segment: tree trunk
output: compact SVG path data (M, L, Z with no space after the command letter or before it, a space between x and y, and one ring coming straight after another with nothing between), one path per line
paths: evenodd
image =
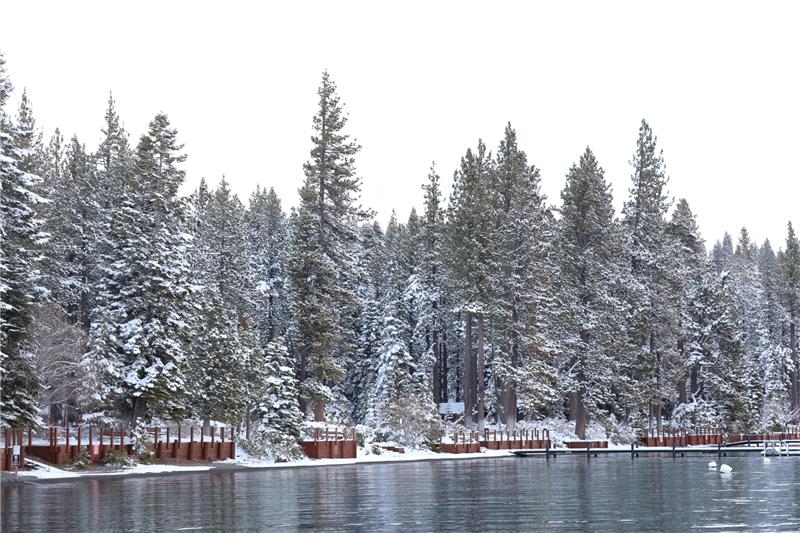
M314 403L313 407L314 413L314 420L317 422L325 422L324 409L325 405L323 401L319 401Z
M679 380L677 386L677 390L679 398L679 403L683 404L687 403L687 390L686 392L687 382L685 375L683 378ZM685 344L683 339L680 339L677 344L678 353L680 354L681 361L685 361Z
M514 431L517 420L517 404L516 389L513 384L508 384L505 389L505 405L504 409L505 413L505 423L507 431Z
M442 401L449 401L448 378L448 367L447 336L447 331L442 331L442 342L439 350L441 358L441 366L440 377L441 381L440 390L440 394Z
M252 405L248 404L246 408L245 417L245 438L249 440L251 432L251 415Z
M677 390L679 398L679 402L682 404L688 403L687 390L687 381L684 377L683 379L679 380L677 386Z
M440 375L441 371L440 364L440 356L438 342L438 330L434 326L432 334L432 344L430 347L432 349L434 360L432 381L433 391L433 400L437 405L442 402L441 389L441 380Z
M658 434L661 435L663 432L663 423L662 410L663 404L661 398L658 398L655 403L654 410L656 419L657 429Z
M575 393L576 401L575 400L576 405L575 430L578 439L585 440L586 436L586 429L588 422L588 418L584 404L582 391Z
M513 431L517 420L517 410L518 412L517 401L516 388L513 381L509 381L505 389L505 420L506 426L509 431ZM512 332L511 365L512 369L517 369L519 365L519 336L515 328ZM512 320L513 324L517 324L519 320L519 313L515 302L512 311Z
M578 396L579 396L578 392L573 392L569 394L569 398L568 421L576 421L578 412Z
M463 369L464 381L463 385L464 405L464 423L469 428L473 428L474 424L472 415L475 405L476 380L473 371L472 329L472 314L467 311L466 316L465 341L463 349L464 357Z
M789 335L791 354L793 369L791 373L791 406L793 410L800 409L800 354L798 354L796 325L792 322L789 327Z
M477 384L478 406L478 428L479 434L483 434L485 422L485 353L484 348L485 334L484 317L479 315L478 320L477 372Z

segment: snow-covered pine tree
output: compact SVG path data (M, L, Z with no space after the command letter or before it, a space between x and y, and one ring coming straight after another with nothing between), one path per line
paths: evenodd
M549 312L552 306L547 293L551 289L550 280L554 274L549 255L553 238L551 220L540 191L538 168L528 164L526 153L519 149L515 132L509 123L505 130L505 136L498 149L491 185L492 210L494 214L491 254L495 272L492 284L496 288L493 320L497 330L493 337L497 344L492 371L501 388L499 413L510 431L514 428L520 407L528 417L555 400L556 371L551 362L551 352L547 332L550 320Z
M183 372L190 340L190 323L196 310L191 304L191 280L188 263L190 238L185 229L185 207L176 194L185 174L177 165L186 160L177 141L177 131L171 127L167 115L159 114L149 123L148 132L141 137L136 152L133 171L119 191L109 235L110 245L102 277L98 284L98 304L93 314L88 351L84 363L96 376L96 382L87 383L88 392L133 422L140 418L147 423L152 416L175 417L182 415L184 407L185 385Z
M633 282L630 287L631 320L628 328L630 340L636 351L634 377L646 398L648 425L651 429L654 421L660 432L664 401L672 397L677 374L681 368L677 355L677 303L671 282L665 218L669 205L665 189L668 180L661 151L656 148L657 140L647 122L643 120L639 132L636 149L631 164L633 168L632 186L623 208L623 222L626 230Z
M760 313L762 320L761 342L759 360L764 377L764 407L762 415L763 424L767 429L780 430L794 418L791 407L790 399L791 382L789 374L791 367L791 351L783 339L785 319L785 312L781 302L779 269L776 256L768 239L759 248L758 265L760 282L763 290Z
M718 424L732 431L750 431L758 425L759 421L751 401L747 365L738 314L729 280L730 274L726 271L716 275L715 266L708 264L700 282L693 294L687 324L687 351L689 358L688 364L696 369L697 387L691 407L679 413L689 421L680 420L683 426Z
M227 315L234 324L242 324L253 315L253 296L254 286L249 266L250 253L248 243L244 207L236 195L231 193L227 180L223 177L217 187L211 194L204 213L198 213L203 223L199 232L198 246L203 248L208 260L209 271L201 274L204 284L215 286L227 311Z
M370 417L378 430L380 438L396 441L408 446L418 447L423 445L433 437L438 428L438 418L432 400L431 392L426 380L422 379L408 350L407 342L403 334L403 324L391 315L384 318L382 341L379 351L378 373L375 385L375 397L373 411Z
M752 241L746 228L742 227L734 254L730 276L730 286L739 317L738 323L742 337L743 359L742 363L746 373L748 390L742 392L749 400L748 408L754 412L748 418L760 420L764 397L764 369L759 359L769 341L763 337L768 333L764 321L764 292L758 270L758 249Z
M713 263L718 274L720 274L725 270L729 270L731 265L734 254L733 243L732 238L728 232L725 232L722 241L717 241L712 250Z
M305 181L300 191L300 204L297 210L289 269L293 290L292 301L294 322L293 348L299 359L299 373L302 408L312 404L316 421L325 418L325 405L331 398L330 386L343 378L343 355L347 349L343 344L347 333L343 329L342 309L355 301L350 282L352 267L351 245L357 240L356 224L367 215L358 204L361 182L355 171L355 156L361 147L343 131L347 121L334 82L325 71L319 89L319 109L313 120L311 159L304 165Z
M425 208L420 224L420 238L421 248L417 273L420 290L419 313L419 327L425 336L425 347L432 361L431 382L434 403L446 402L449 398L448 381L448 358L446 325L448 320L445 280L445 268L443 262L445 231L444 210L441 205L442 195L439 176L432 165L426 182L423 186Z
M794 230L791 221L787 226L786 249L777 257L780 270L781 294L782 303L786 313L784 339L790 353L791 361L789 371L791 407L795 419L800 419L800 335L798 331L800 327L800 244Z
M257 421L255 434L248 443L252 452L263 457L270 458L278 462L288 461L303 456L297 442L303 417L299 404L299 395L294 371L284 340L279 337L267 343L265 351L265 363L268 374L265 384L264 394L253 411L253 416Z
M67 314L74 323L88 332L93 307L102 240L104 236L103 213L99 200L104 192L100 190L94 160L77 138L73 137L65 149L63 170L50 179L52 206L45 228L51 237L46 254L47 278L51 283L52 298Z
M131 150L128 140L128 135L121 123L116 109L116 105L113 95L109 94L102 131L103 138L95 155L98 168L98 179L104 192L101 204L104 209L112 209L116 204L117 197L116 190L124 184L132 167L133 161Z
M620 285L624 284L624 267L621 262L622 240L619 228L615 221L611 194L602 169L588 146L577 164L571 167L562 196L561 217L558 240L557 314L552 330L561 354L561 390L569 395L569 418L576 421L576 434L583 439L590 419L610 414L604 412L613 402L612 390L623 377L621 370L624 366L625 343L623 339L625 308L620 298Z
M372 423L368 416L372 411L379 358L378 354L382 339L383 316L386 304L388 283L386 274L387 260L383 231L377 221L360 227L360 245L356 259L355 271L358 276L357 293L361 309L359 317L359 335L356 351L353 358L347 362L347 373L344 390L351 406L350 418L357 423Z
M256 296L254 316L263 344L286 334L288 323L288 299L286 281L288 246L287 218L282 209L280 200L272 187L268 190L257 187L250 197L246 218L250 251L250 262Z
M483 142L479 141L476 152L469 148L461 160L460 169L455 172L447 216L447 252L448 280L451 287L455 306L464 321L464 339L462 347L463 375L463 397L465 405L464 423L471 428L477 423L479 432L483 432L485 393L484 365L485 349L485 329L486 317L490 310L493 266L490 262L490 245L491 217L489 213L488 181L492 171L492 160ZM477 321L477 340L473 343L473 325Z
M45 200L32 191L39 182L39 177L24 170L22 166L29 153L17 145L17 140L33 134L13 124L6 112L5 106L12 90L12 85L7 75L4 56L0 53L0 240L3 244L0 248L0 427L36 427L40 422L35 398L39 385L30 356L23 347L31 319L31 310L39 292L36 285L39 250L45 239L41 231L42 222L36 216L36 206Z
M14 134L15 144L20 151L21 156L18 166L24 172L41 177L46 154L41 131L36 124L31 103L25 89L23 89Z
M680 199L674 209L670 223L667 229L673 280L679 303L679 334L676 347L679 359L683 367L677 378L677 400L673 412L673 419L682 421L684 412L689 409L688 405L694 402L698 384L697 365L689 365L689 356L687 349L688 326L693 303L692 296L700 285L706 266L706 254L704 244L694 215L685 199Z
M204 288L200 304L201 309L198 319L197 330L194 335L189 349L185 373L189 398L189 404L193 413L201 419L206 430L210 427L210 420L223 421L230 424L236 424L241 421L247 402L248 390L245 382L247 367L234 326L229 317L229 313L215 286Z

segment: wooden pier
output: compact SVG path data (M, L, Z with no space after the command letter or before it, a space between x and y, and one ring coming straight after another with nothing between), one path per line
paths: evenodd
M638 446L632 445L628 448L592 448L588 447L583 449L569 448L552 448L545 450L537 449L519 450L511 451L512 454L522 457L543 457L548 459L566 455L577 456L598 457L598 455L621 454L626 454L633 458L643 455L650 455L680 457L691 455L714 455L718 457L726 457L730 454L739 453L762 453L771 446L770 442L777 445L777 441L768 441L758 442L752 441L750 445L742 444L723 446L722 444L714 445L672 447L660 446ZM783 443L788 445L787 450L783 455L788 456L800 456L800 440L784 440Z

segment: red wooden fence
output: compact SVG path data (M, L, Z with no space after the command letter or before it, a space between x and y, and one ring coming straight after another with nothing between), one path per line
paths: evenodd
M0 470L10 470L12 446L21 442L21 451L33 458L37 458L56 465L61 465L79 460L83 452L88 450L90 462L101 464L112 450L120 450L132 458L136 455L125 431L121 428L106 428L78 426L74 431L68 427L64 428L52 427L46 429L47 444L35 444L32 430L5 430L5 445L1 455ZM188 443L182 434L179 426L174 432L169 428L158 427L149 429L152 443L148 446L156 460L186 461L203 460L211 461L235 458L236 449L232 429L220 428L218 435L216 428L212 428L208 437L200 430L196 439L194 427L190 428ZM23 442L25 435L27 442Z
M305 453L309 458L320 459L330 458L335 459L355 459L357 455L357 451L356 432L354 428L326 428L323 432L319 428L315 428L312 438L303 440L299 442Z

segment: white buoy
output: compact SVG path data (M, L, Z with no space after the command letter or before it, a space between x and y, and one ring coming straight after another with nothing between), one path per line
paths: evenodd
M765 456L763 459L763 463L765 464L769 464L771 463L771 459L770 458Z
M720 473L724 474L728 474L732 472L734 470L730 466L726 464L722 464L719 469Z
M716 469L717 465L718 464L714 461L712 461L708 463L708 468L711 469Z

